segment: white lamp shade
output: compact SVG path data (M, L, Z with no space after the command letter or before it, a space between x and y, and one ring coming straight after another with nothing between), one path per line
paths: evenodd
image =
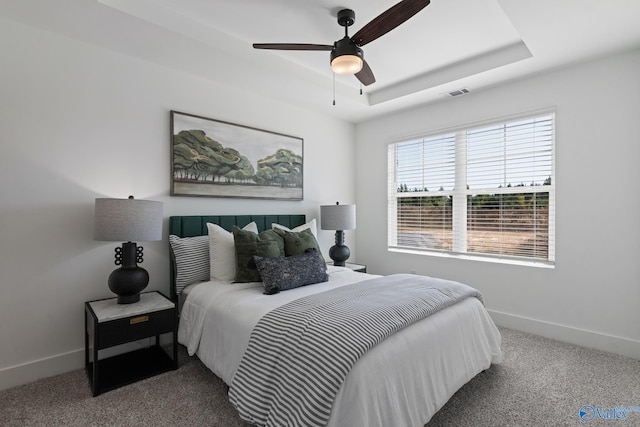
M101 241L156 241L162 239L163 204L156 201L129 199L96 198L95 205L94 239Z
M326 230L350 230L356 228L356 205L341 205L337 204L335 205L325 205L321 206L321 229Z

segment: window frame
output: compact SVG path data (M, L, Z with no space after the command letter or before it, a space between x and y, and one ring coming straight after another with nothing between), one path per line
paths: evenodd
M556 108L546 108L538 110L490 119L398 138L387 143L387 192L388 200L387 227L387 251L443 257L447 257L539 267L555 268L555 237L556 185ZM398 144L407 143L421 139L438 138L451 133L455 134L455 187L451 190L427 192L429 197L448 196L452 197L452 237L455 241L450 250L405 246L398 245L398 202L400 198L398 188L401 183L396 181L397 152L395 148ZM546 116L551 117L551 149L550 184L534 186L494 188L488 189L467 189L467 132L478 128L505 125L512 122L532 120ZM532 256L516 256L504 254L493 254L467 251L467 233L469 226L467 219L467 197L479 194L508 194L510 193L548 193L548 241L547 258L536 258ZM425 192L415 192L415 197L425 196ZM460 139L460 134L465 134L464 138ZM465 200L461 204L458 200Z

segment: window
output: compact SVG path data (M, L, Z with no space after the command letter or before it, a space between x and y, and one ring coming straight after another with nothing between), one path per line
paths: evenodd
M554 260L554 217L555 195L554 158L554 114L547 112L536 116L464 128L390 144L388 150L388 186L389 202L388 223L389 227L388 244L390 250L403 250L494 258L552 264Z

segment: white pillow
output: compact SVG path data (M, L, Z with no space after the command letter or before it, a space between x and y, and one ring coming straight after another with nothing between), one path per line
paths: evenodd
M294 228L295 229L290 229L282 224L272 223L272 229L281 229L286 231L297 232L302 231L306 229L310 229L313 235L317 240L317 230L316 219L313 219L305 224L304 224Z
M228 281L230 282L236 279L236 259L234 237L232 233L217 225L212 223L207 223L209 239L210 269L210 274L211 278ZM255 222L250 222L242 230L251 231L257 234L258 230L257 226Z

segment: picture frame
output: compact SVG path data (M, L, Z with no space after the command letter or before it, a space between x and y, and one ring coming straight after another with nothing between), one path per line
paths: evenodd
M303 139L297 137L171 110L170 114L171 156L171 196L224 197L289 200L303 200Z

